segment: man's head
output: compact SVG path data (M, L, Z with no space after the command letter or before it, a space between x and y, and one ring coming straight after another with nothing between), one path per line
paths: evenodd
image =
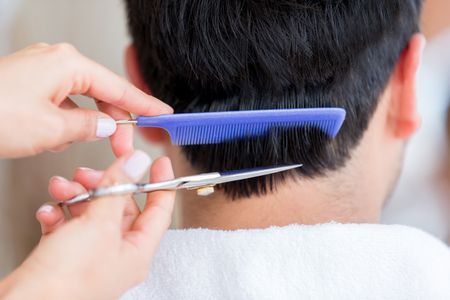
M175 112L202 112L251 109L328 107L341 107L347 110L347 118L337 138L332 141L319 131L303 128L271 131L268 135L252 139L233 141L221 144L182 147L182 152L189 163L198 171L214 171L294 163L305 164L292 176L312 179L336 175L354 160L351 169L356 165L362 170L373 173L372 178L385 196L399 169L404 142L414 131L418 124L415 107L415 77L424 40L418 35L421 0L249 0L239 1L217 0L127 0L128 19L134 47L128 51L128 67L131 79L138 85L174 107ZM224 190L227 195L234 197L257 195L266 192L272 181L265 178L225 185ZM282 179L280 175L273 178L275 183Z

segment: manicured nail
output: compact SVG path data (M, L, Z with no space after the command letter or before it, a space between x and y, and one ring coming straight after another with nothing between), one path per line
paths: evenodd
M88 176L92 179L90 180L97 180L103 177L103 172L89 168L83 167L78 167L76 172L81 172L85 175L83 176Z
M51 177L50 181L57 180L63 182L69 182L66 178L59 176L55 176Z
M132 179L137 180L139 180L143 175L150 165L151 163L151 159L147 154L143 152L138 150L139 151L136 151L128 158L123 167L124 172Z
M97 137L102 138L108 137L115 133L117 126L115 120L114 120L110 118L101 118L97 120L97 124L96 135Z
M38 213L51 213L54 209L55 208L51 205L46 204L42 205L38 210Z
M174 109L170 106L168 104L164 103L165 104L165 108L167 112L167 113L172 114L174 111Z
M95 170L91 168L83 167L79 167L78 166L77 171L79 171L92 174L101 174L101 171Z
M93 172L97 170L91 169L93 168L83 167L78 167L77 169L81 171Z

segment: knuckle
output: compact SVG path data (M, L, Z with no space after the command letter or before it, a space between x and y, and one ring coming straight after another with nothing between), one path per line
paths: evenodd
M129 92L128 88L126 84L123 84L123 89L121 93L118 98L114 101L114 105L118 107L123 107L127 102L127 97Z
M58 53L67 54L77 54L78 52L78 50L72 45L68 43L59 43L51 46L51 50Z
M59 147L53 150L59 150L60 145L70 143L77 141L89 140L94 133L95 135L96 121L87 110L80 110L76 115L76 124L68 120L64 115L56 114L51 117L49 117L45 120L47 128L52 128L53 145Z
M33 44L29 47L35 49L39 49L48 48L50 45L47 43L42 42L38 42L38 43Z
M56 60L58 65L66 69L71 70L76 70L79 64L79 52L75 47L70 44L66 43L60 43L58 44L52 45L48 47L48 52L51 57Z
M71 143L65 143L65 144L51 148L52 149L49 149L50 152L57 153L61 152L65 150L69 147Z
M156 204L158 205L154 205L153 209L161 216L161 225L163 225L166 229L170 227L172 220L172 212L170 211L166 208L161 206L162 205Z
M86 110L80 110L80 116L79 120L80 124L78 125L77 123L77 128L81 128L79 133L78 138L82 140L85 140L91 137L95 131L96 127L96 119Z
M59 146L64 140L66 132L66 122L62 115L56 114L52 114L41 120L45 123L42 123L46 125L42 127L48 129L51 137L51 143L55 148L55 146Z

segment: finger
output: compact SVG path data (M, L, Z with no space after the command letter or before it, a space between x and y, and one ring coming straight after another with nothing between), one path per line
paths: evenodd
M90 169L88 168L80 168L75 171L74 177L74 181L75 181L82 185L87 189L94 189L98 187L105 172ZM122 228L124 231L129 229L134 222L136 218L140 212L139 208L137 204L132 197L127 197L127 202L125 206L124 213L123 227ZM79 203L82 204L87 204L85 203Z
M77 182L69 181L63 177L55 176L50 179L48 189L50 194L55 201L62 202L68 200L78 195L86 192L86 190L81 184ZM87 202L81 202L69 206L68 208L70 213L72 217L78 217L84 213L87 208L88 204Z
M158 143L163 141L169 138L167 132L161 128L151 127L139 127L138 129L141 135L147 140L154 143Z
M104 175L104 171L99 171L88 168L78 168L75 172L73 177L73 181L78 183L82 185L86 190L90 190L94 189L98 187L101 180ZM82 202L74 205L69 206L69 210L71 211L72 216L79 216L85 212L90 202Z
M47 48L49 46L51 46L48 43L40 42L29 45L21 50L18 51L21 52L25 52L27 50L39 50Z
M69 110L79 108L79 106L73 101L69 98L66 98L60 105L59 107L63 109ZM49 150L50 152L54 152L54 153L63 151L67 149L72 143L73 142L66 142L68 143L57 145L57 146L50 149Z
M49 181L49 185L48 189L49 193L53 199L59 202L65 201L81 193L87 192L83 186L76 182L72 182L62 177L58 176L53 176Z
M79 106L69 98L66 98L59 106L60 108L67 109L72 109L79 108Z
M117 75L103 66L81 55L73 46L66 44L59 44L53 46L54 51L52 52L54 59L58 62L63 61L67 67L63 68L66 80L69 80L69 94L84 94L96 99L109 103L126 111L141 115L155 115L172 113L173 111L171 107L157 99L143 92L130 83L125 79ZM55 101L58 102L61 95L56 94ZM56 51L59 55L54 55Z
M41 226L41 231L43 236L47 235L51 233L57 229L63 224L65 220L64 213L61 207L53 205L48 204L44 204L37 210L36 214L36 218L39 222Z
M88 85L87 89L84 93L96 99L109 103L126 111L136 114L148 116L173 113L173 109L169 106L156 98L144 93L126 80L118 76L104 67L90 60L86 59L86 76L88 79Z
M142 246L142 250L146 252L151 253L157 248L163 235L169 227L174 206L175 192L173 191L159 191L148 194L147 202L143 211L136 221L128 238L133 242L138 244L138 246ZM161 157L152 164L150 175L153 182L158 182L173 179L174 176L170 160L166 157Z
M94 169L86 168L78 168L75 172L73 178L74 181L77 182L82 185L85 189L89 190L98 187L100 182L104 175L104 171L92 170Z
M147 195L146 209L151 209L156 206L160 207L160 208L168 213L168 215L171 215L173 209L174 203L174 198L175 192L173 191L169 192L165 191L156 191L158 192L151 193ZM152 167L150 174L151 182L159 182L173 179L174 175L172 165L170 159L167 157L160 157L155 163Z
M64 109L58 109L58 113L61 115L63 122L61 133L58 138L59 144L77 141L88 141L108 137L114 134L117 128L115 121L109 116L101 112L84 108L75 108L70 110Z
M59 145L55 147L49 149L48 151L52 152L53 153L58 153L63 151L67 149L72 143L73 142L67 142L67 143Z
M111 145L113 152L116 157L119 157L134 150L133 143L133 135L134 129L132 125L122 125L117 127L115 134L110 137ZM113 106L109 104L102 102L97 102L97 105L100 111L112 117L113 119L118 120L130 119L131 117L129 113L119 108Z
M120 158L108 169L99 184L101 186L108 186L132 182L135 182L141 178L151 163L150 157L142 151L135 151L130 154L124 156ZM91 202L87 212L89 218L93 219L122 225L122 220L125 210L127 202L132 196L111 196L97 199Z

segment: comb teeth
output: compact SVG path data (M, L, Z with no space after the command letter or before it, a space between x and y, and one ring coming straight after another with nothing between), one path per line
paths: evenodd
M225 142L230 140L255 137L263 135L273 128L278 128L283 129L287 128L300 127L317 128L332 138L336 136L345 118L345 110L340 108L314 108L310 109L290 109L268 110L246 111L236 111L201 113L191 113L145 117L137 117L137 126L144 127L156 127L163 128L169 132L173 144L180 145L213 144Z
M175 145L215 144L225 142L230 140L255 137L264 135L272 128L279 128L284 129L298 127L309 127L318 128L331 137L335 137L339 129L336 129L337 125L337 121L331 120L321 120L319 121L303 121L259 123L244 123L207 125L185 126L180 126L173 129L168 129L173 143Z

